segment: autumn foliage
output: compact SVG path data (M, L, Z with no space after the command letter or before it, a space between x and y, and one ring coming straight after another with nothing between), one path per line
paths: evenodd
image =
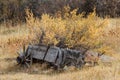
M120 1L118 0L1 0L0 3L0 22L11 20L12 22L13 20L13 24L18 21L22 21L25 22L25 9L28 8L33 12L35 18L36 17L42 17L40 16L44 13L50 14L49 15L53 16L55 15L57 11L61 11L63 13L64 6L65 6L69 5L70 7L70 11L74 10L74 9L78 8L77 13L77 14L85 12L84 16L90 15L88 14L94 11L93 9L96 8L96 14L101 17L109 16L110 17L119 17L120 15L120 8L119 10L120 5Z
M46 45L50 44L58 46L63 48L67 47L70 48L79 49L81 46L86 48L95 49L97 50L103 48L102 36L103 34L101 33L103 33L108 21L106 20L108 19L101 19L98 17L97 17L95 12L89 14L89 15L86 19L85 17L84 19L82 14L76 15L77 8L72 11L69 10L71 9L67 6L68 7L64 7L64 14L61 14L61 12L56 13L56 17L53 17L47 14L43 14L41 19L35 18L34 18L32 13L28 8L26 11L27 15L26 19L28 28L29 28L31 35L29 36L33 38L34 39L30 42L39 44L40 42L41 36L43 36L42 39L42 43L46 44Z

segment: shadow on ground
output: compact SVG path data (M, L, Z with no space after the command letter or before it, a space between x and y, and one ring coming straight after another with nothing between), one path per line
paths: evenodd
M55 70L52 68L47 67L47 65L45 64L41 64L37 63L33 64L30 68L26 68L22 66L18 65L17 66L16 58L3 58L5 59L0 59L0 63L3 64L4 64L2 68L0 68L0 75L5 75L6 74L13 75L17 73L21 73L34 74L49 75L62 74L60 73L66 72L68 71L62 70L57 71L59 70ZM77 70L72 70L75 71ZM5 66L7 67L4 67Z

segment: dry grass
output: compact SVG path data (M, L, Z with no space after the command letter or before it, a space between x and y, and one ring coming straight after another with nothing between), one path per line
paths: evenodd
M116 59L113 63L109 64L105 64L101 63L97 66L93 67L84 67L84 68L79 70L77 69L70 69L63 72L59 72L53 71L49 69L41 69L40 65L37 64L33 66L31 70L29 71L25 69L23 69L16 65L15 59L17 55L16 52L21 48L23 44L28 44L31 40L31 34L29 33L29 29L25 27L29 24L25 25L27 24L23 25L19 25L15 27L5 28L1 24L0 29L0 80L27 80L25 79L34 80L71 80L120 80L120 55L118 54L114 55L115 59ZM108 25L110 27L106 27L106 34L108 30L108 33L112 31L115 34L113 35L104 35L104 41L106 44L107 45L113 45L112 53L113 52L117 53L116 52L120 53L119 44L120 38L117 37L120 36L118 33L120 33L120 19L109 19L109 21L110 21ZM64 24L60 19L61 26ZM61 32L60 33L61 35ZM114 47L115 46L117 47Z
M62 73L54 72L46 72L48 71L44 72L46 71L42 72L41 69L39 73L37 72L38 73L32 72L33 73L19 72L17 71L17 67L15 71L7 72L9 73L2 73L4 74L0 75L0 79L3 80L27 80L25 79L34 80L34 79L41 80L119 80L120 78L120 65L117 61L117 63L112 64L112 66L105 66L101 64L101 65L93 67L85 68L84 68L81 70L72 70L66 71Z

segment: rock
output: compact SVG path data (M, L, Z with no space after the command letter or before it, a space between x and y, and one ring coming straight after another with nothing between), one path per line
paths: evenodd
M103 56L100 56L99 60L102 62L107 63L109 63L115 60L114 58L106 55L101 55Z

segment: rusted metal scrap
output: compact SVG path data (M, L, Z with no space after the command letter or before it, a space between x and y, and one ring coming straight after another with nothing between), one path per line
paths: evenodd
M84 56L80 51L68 49L65 49L54 46L37 45L36 45L29 45L26 50L24 46L23 51L24 52L20 52L19 56L17 58L17 63L21 65L25 65L26 67L30 67L36 60L43 63L46 62L52 65L52 66L57 68L57 69L61 68L61 69L65 67L63 66L73 66L78 67L78 68L83 66L85 64L84 57Z

